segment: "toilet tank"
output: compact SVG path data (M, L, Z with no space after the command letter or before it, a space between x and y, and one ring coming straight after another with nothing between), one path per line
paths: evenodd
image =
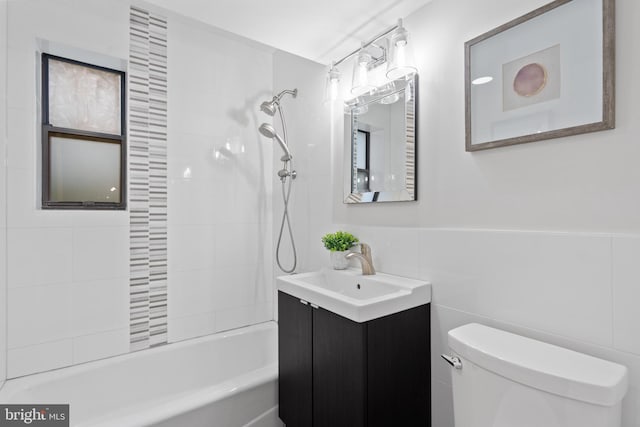
M455 367L451 367L455 423L455 427L620 427L621 401L628 387L627 368L621 365L556 346L478 324L472 323L449 331L448 344L453 353Z

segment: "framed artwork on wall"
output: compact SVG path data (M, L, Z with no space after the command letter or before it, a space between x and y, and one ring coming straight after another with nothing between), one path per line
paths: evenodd
M615 25L614 0L556 0L544 6L475 38L465 43L465 85L466 151L476 151L615 128Z

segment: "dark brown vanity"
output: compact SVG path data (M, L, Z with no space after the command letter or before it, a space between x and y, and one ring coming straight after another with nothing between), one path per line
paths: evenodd
M430 426L430 305L426 304L360 323L348 319L302 299L278 291L279 383L279 417L289 427L365 427Z

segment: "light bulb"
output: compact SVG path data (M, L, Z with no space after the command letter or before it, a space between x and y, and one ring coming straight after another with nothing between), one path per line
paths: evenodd
M391 59L388 63L386 77L392 80L401 78L418 71L413 62L413 58L408 41L409 34L402 25L402 21L399 20L397 29L392 35L390 39L390 46L391 44L390 55Z
M340 73L333 63L332 64L327 75L325 85L325 90L324 103L332 102L338 99L339 91L340 77Z
M358 54L354 65L351 92L354 95L359 96L373 91L375 88L369 81L369 65L372 59L371 55L364 50L364 45Z

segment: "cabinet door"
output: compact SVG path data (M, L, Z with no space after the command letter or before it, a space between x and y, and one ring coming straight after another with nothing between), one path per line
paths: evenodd
M313 395L314 399L313 416L314 427L364 427L366 423L366 365L365 360L366 338L366 325L355 322L320 308L313 310Z
M424 305L389 316L369 321L367 328L368 360L368 427L409 426L421 426L428 427L430 423L430 305Z
M287 426L296 427L312 427L312 308L302 303L296 298L282 292L278 292L278 314L279 388L279 417Z

